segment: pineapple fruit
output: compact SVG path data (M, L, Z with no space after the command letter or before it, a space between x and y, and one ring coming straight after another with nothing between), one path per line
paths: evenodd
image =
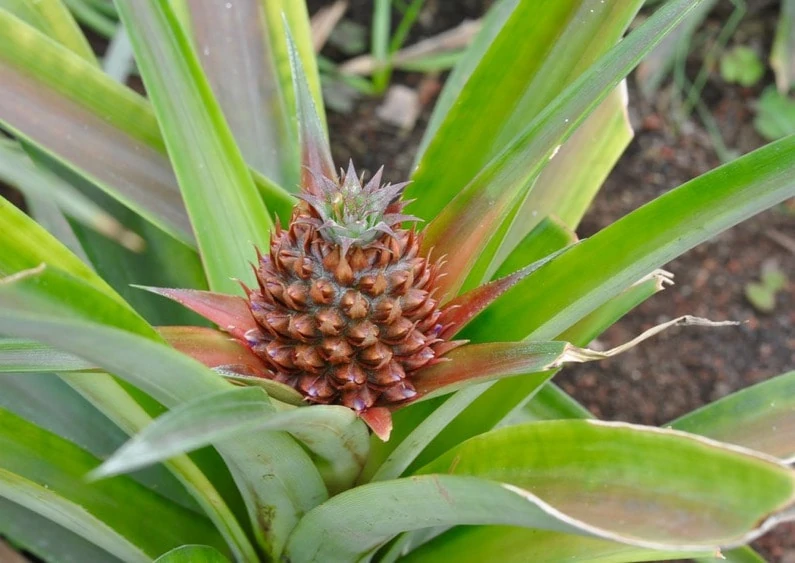
M442 262L423 255L421 250L422 234L400 224L417 220L401 213L405 203L399 198L406 183L381 185L382 168L365 185L351 163L340 179L327 177L318 169L313 170L286 229L277 227L267 255L260 256L256 274L260 286L254 290L246 288L251 312L259 327L248 331L245 336L251 348L272 371L274 379L294 387L311 403L342 404L360 413L373 406L386 406L403 402L417 395L411 376L421 368L435 364L453 346L441 338L439 297L434 290Z

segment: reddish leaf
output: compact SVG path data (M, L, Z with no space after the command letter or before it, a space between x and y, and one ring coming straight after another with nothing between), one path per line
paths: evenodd
M188 326L157 327L161 335L169 344L181 352L190 356L210 368L225 368L238 374L266 378L273 377L264 363L246 346L236 339L224 333L214 329Z
M510 275L483 285L455 298L444 306L440 322L444 327L440 337L448 340L460 331L474 318L504 293L520 281L566 250L567 247L529 265Z
M546 342L501 342L467 345L452 351L444 357L449 360L419 371L412 381L418 394L414 401L431 395L436 396L452 392L463 386L509 376L544 371L557 367L563 362L570 345L561 341L550 341Z
M258 330L258 326L252 316L246 300L241 297L212 292L186 289L176 289L135 286L171 299L190 309L218 325L220 329L245 342L245 336L248 331L254 329Z
M384 407L374 407L361 412L359 416L373 431L383 442L388 441L392 430L392 420L390 410Z

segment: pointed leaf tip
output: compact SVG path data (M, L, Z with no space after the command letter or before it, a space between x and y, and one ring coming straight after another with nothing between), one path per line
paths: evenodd
M378 438L385 442L389 440L392 429L392 421L391 412L386 407L375 407L365 410L359 414L360 418L371 428Z
M302 165L301 180L302 189L311 193L321 193L319 177L324 176L336 182L338 178L334 165L327 136L308 86L308 81L296 46L286 18L283 17L288 47L289 60L292 73L293 85L295 93L301 151L301 161Z
M272 374L267 366L244 344L224 332L209 328L190 326L167 326L158 328L158 333L173 347L185 354L190 356L211 369L223 369L244 377L271 378Z
M446 304L443 309L440 322L445 327L439 336L444 339L449 339L459 332L473 319L513 286L548 262L572 247L566 247L509 275L485 284L459 296Z
M135 285L135 287L166 297L175 301L218 325L221 330L244 342L246 341L245 334L250 330L259 328L251 313L247 301L241 297L207 291L184 289L161 288Z

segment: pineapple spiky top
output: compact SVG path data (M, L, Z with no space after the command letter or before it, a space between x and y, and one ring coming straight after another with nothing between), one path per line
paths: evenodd
M364 184L362 177L358 176L352 162L350 162L347 172L341 170L341 180L337 181L321 174L313 173L315 182L299 197L311 207L316 217L304 219L313 223L323 238L341 246L344 255L351 246L364 246L373 242L383 234L394 235L393 227L401 222L418 221L418 218L400 213L407 202L399 199L408 182L381 185L383 166L376 172L368 183Z

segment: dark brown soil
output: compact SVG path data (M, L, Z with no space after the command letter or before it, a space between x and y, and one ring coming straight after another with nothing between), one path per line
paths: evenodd
M727 394L789 370L795 366L795 263L792 253L768 236L775 231L795 239L792 202L758 215L693 250L664 267L675 274L676 285L647 301L606 332L594 345L611 347L626 341L654 325L684 314L743 321L737 328L688 328L669 331L615 359L565 369L556 381L600 418L660 425ZM669 108L674 86L666 85L650 100L643 100L630 81L631 117L637 135L607 181L581 225L578 234L585 238L668 190L720 164L710 137L698 120L674 121ZM431 99L414 131L403 133L379 121L374 114L380 100L360 100L351 114L329 116L335 160L343 162L352 157L358 166L372 170L385 164L388 179L398 181L408 175L414 154L432 107ZM715 117L727 146L744 153L765 144L752 127L753 103L761 88L745 89L726 84L713 73L702 96ZM744 296L745 284L758 280L763 262L775 261L790 283L777 295L775 312L768 314L757 312ZM754 544L771 562L795 561L795 525L783 525ZM777 11L775 2L757 2L732 39L741 42L749 35L771 37ZM465 18L478 17L485 2L465 2L463 7L439 9L431 20L433 28L416 30L424 36L453 27ZM707 42L730 10L721 5L704 28ZM366 24L369 17L368 1L352 2L356 19ZM423 78L415 74L403 74L393 80L416 87ZM695 73L701 64L698 51L692 55L687 70ZM428 3L439 7L453 4L444 2ZM763 83L769 84L773 79L767 75Z

